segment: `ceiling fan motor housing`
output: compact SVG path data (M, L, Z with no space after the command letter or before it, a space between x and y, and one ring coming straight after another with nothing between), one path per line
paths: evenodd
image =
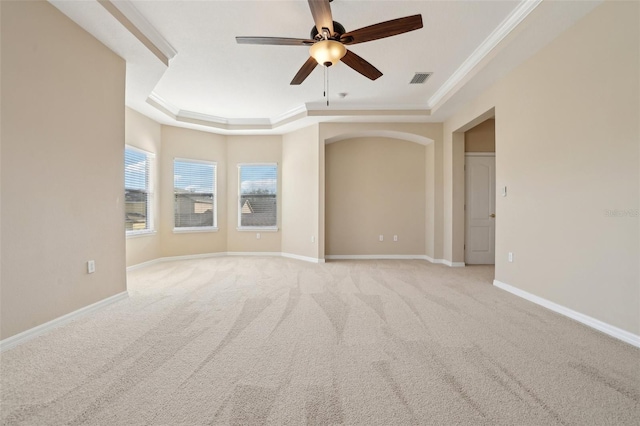
M329 39L339 40L342 34L346 33L344 26L338 22L334 21L333 20L334 34L329 35ZM319 40L323 38L322 34L320 34L314 25L310 33L310 38L315 40Z

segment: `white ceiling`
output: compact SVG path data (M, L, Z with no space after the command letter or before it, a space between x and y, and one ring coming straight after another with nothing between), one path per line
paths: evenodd
M278 133L316 121L340 119L394 121L441 121L456 108L456 103L465 100L464 92L474 93L490 85L500 73L513 68L582 16L598 2L546 2L539 6L540 0L468 1L335 0L331 4L334 20L343 24L347 31L403 16L422 14L424 28L409 33L348 47L380 70L385 75L372 82L341 63L328 69L330 106L326 107L323 97L323 68L318 66L300 86L290 86L289 82L308 57L308 48L295 46L238 45L234 36L271 36L307 38L314 23L307 2L302 0L222 1L111 1L121 12L170 59L167 66L97 1L50 0L53 4L121 56L127 60L127 105L162 123L225 133ZM434 72L424 85L408 85L415 72ZM350 111L368 109L368 117Z

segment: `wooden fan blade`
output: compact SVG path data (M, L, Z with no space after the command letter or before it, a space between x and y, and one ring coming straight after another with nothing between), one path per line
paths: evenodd
M309 46L314 44L314 40L308 39L287 38L277 37L245 37L241 36L235 38L238 44L270 45L288 45Z
M348 50L347 51L346 55L340 60L350 67L359 73L372 80L376 80L378 78L383 75L380 71L368 62L356 54Z
M388 37L408 32L419 29L423 27L422 16L419 14L416 15L400 18L376 24L345 33L341 36L340 40L343 44L350 45Z
M333 35L334 31L332 14L329 0L307 0L317 29L319 34L322 34L322 28L329 28L329 36Z
M312 57L309 58L300 69L291 82L290 85L298 85L302 83L315 68L318 64L316 60Z

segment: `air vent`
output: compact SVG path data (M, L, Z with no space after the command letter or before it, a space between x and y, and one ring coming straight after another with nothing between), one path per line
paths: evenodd
M424 84L427 79L433 74L429 72L417 72L412 79L409 84Z

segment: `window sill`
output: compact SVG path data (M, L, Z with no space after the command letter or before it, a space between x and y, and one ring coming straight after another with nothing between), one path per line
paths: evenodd
M173 229L173 233L177 234L188 233L199 233L218 232L219 228L217 227L186 227L182 228L175 228Z
M279 228L276 226L272 226L274 227L236 227L237 231L244 232L253 232L257 231L264 232L278 232Z
M136 238L150 236L156 235L156 231L154 230L146 230L142 231L138 231L128 232L126 233L126 237L127 239L132 238Z

